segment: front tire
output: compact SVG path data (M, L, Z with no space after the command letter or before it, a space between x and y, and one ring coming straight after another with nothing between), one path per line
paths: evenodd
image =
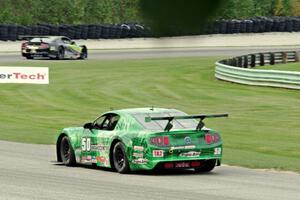
M201 172L199 173L204 172L209 172L213 170L216 165L216 160L214 159L210 159L212 160L206 160L200 167L194 168L196 172Z
M86 47L84 47L83 46L82 51L80 55L79 59L86 59L88 56L88 52Z
M60 152L62 160L63 163L68 166L72 166L76 165L76 161L74 151L71 145L68 137L66 136L64 136L61 141L60 148Z
M116 171L122 174L128 173L130 170L128 159L126 155L125 146L122 142L117 142L113 149L113 164Z

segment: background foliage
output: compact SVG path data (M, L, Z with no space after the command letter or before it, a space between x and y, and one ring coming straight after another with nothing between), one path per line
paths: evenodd
M88 24L97 23L95 24L104 23L114 23L135 21L136 22L140 22L139 11L139 0L0 0L0 24L20 24L25 25L41 23L60 24L81 24L90 23Z
M148 0L0 0L0 24L20 24L24 25L41 23L60 24L82 24L86 23L93 24L133 22L143 22L145 21L140 14L146 12L139 6L144 2ZM250 18L256 16L295 16L300 15L300 0L223 0L223 5L215 15L216 18L227 19L233 18L240 19ZM168 2L167 0L153 1L154 7L151 12L156 12L162 2ZM167 14L171 8L173 11L174 6L172 1L168 1L170 2L165 10ZM182 9L178 7L178 11L174 11L179 17L182 13ZM202 7L206 7L205 1L198 1L202 3ZM201 3L199 3L199 10L201 10ZM186 1L185 3L186 7L189 7Z

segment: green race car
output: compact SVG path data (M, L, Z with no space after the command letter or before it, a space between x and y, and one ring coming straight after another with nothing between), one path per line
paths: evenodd
M57 161L62 162L66 165L72 166L78 163L111 168L120 173L127 173L130 171L160 169L193 168L199 172L207 172L220 165L222 156L222 141L219 133L211 129L205 127L203 121L205 118L218 117L227 117L227 114L205 115L189 115L176 109L150 108L139 108L135 109L125 109L106 112L91 123L87 123L82 127L72 127L63 129L58 137L56 145Z

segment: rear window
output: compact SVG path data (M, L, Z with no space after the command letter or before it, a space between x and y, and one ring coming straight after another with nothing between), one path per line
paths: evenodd
M34 38L30 40L30 42L34 42L38 43L39 42L50 43L54 40L53 39L47 38Z
M135 114L133 115L136 120L147 130L160 131L164 131L165 128L168 122L168 120L160 120L148 122L145 122L145 117L159 117L178 116L187 116L187 114L182 112L171 112L167 113L143 113ZM181 119L179 120L173 120L172 122L173 126L172 130L181 129L196 129L196 128L198 124L197 120L193 119Z

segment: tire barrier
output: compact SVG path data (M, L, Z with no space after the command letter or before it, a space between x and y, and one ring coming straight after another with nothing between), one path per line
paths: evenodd
M248 19L240 20L236 19L224 20L218 20L210 23L200 29L195 31L191 33L188 29L184 29L176 27L169 27L170 31L169 36L195 35L208 34L228 34L247 33L251 33L274 32L300 32L300 17L281 17L275 16L277 17L259 17Z
M14 25L0 25L0 39L5 41L10 40L14 41L17 40L19 35L62 35L67 36L72 39L105 39L126 38L166 36L200 35L203 34L224 34L247 33L277 32L300 32L300 17L257 17L252 19L240 20L218 20L210 23L203 28L193 32L176 27L170 27L170 32L166 35L156 35L150 31L150 29L137 23L128 23L115 25L107 24L72 25L63 25L39 24L30 26Z
M300 17L257 17L255 18L243 20L235 20L237 19L229 20L219 20L214 22L212 26L208 26L204 32L212 32L216 34L222 34L245 33L251 33L274 32L296 32L300 31Z
M0 40L5 41L14 41L18 40L20 35L63 35L68 37L72 39L104 39L127 38L146 37L147 31L145 27L139 24L135 23L126 23L128 24L111 25L107 24L101 25L92 24L88 25L59 25L57 26L49 24L39 24L30 26L14 25L0 25Z
M263 86L279 87L283 88L296 89L300 89L300 72L296 72L273 70L268 70L252 69L257 66L272 65L281 63L298 62L300 57L300 52L294 51L289 51L287 52L272 52L252 54L237 57L216 62L215 75L216 78L222 80L237 83L250 85Z

